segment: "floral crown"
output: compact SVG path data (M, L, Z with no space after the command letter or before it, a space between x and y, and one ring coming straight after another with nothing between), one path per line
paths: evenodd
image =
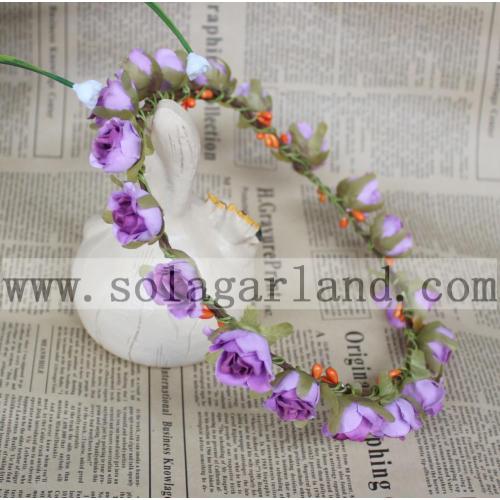
M195 53L169 17L154 3L147 3L174 33L184 50L158 49L153 56L139 49L132 50L113 79L108 80L105 86L94 80L76 83L10 56L0 54L0 63L16 66L47 76L74 90L81 101L91 109L92 128L97 131L90 152L90 165L108 174L119 189L110 196L103 219L110 224L119 243L128 249L147 244L158 244L169 262L159 264L147 274L146 288L153 298L177 318L217 318L218 329L203 329L211 343L207 359L215 364L215 376L221 384L240 387L265 395L264 407L285 421L293 421L300 426L315 418L320 400L327 406L329 416L322 428L323 435L332 439L362 441L370 435L402 438L412 430L419 430L426 415L434 415L442 409L444 394L443 368L456 346L454 334L439 321L427 323L423 312L431 307L432 299L420 289L416 290L397 277L397 260L411 253L413 237L400 218L383 211L383 202L374 173L343 179L333 191L314 173L325 161L329 153L324 122L314 127L304 122L294 124L281 133L273 126L272 99L257 80L237 84L227 63L216 57L205 58ZM342 229L352 227L372 252L389 267L392 284L399 299L389 303L385 311L390 324L402 332L406 340L406 356L401 366L380 374L373 386L342 382L333 366L325 368L317 362L305 370L294 365L270 349L276 341L293 333L292 324L261 325L256 311L248 308L240 319L233 317L206 293L200 301L190 300L179 291L199 275L195 262L184 252L171 246L165 227L162 209L152 194L145 177L147 158L153 151L149 123L160 101L166 99L176 101L186 109L194 107L199 99L234 109L239 115L239 127L253 129L257 137L279 161L290 163L296 173L306 178L316 187L319 202L332 204L340 215L339 224ZM258 227L244 212L238 212L256 232ZM175 283L176 295L173 302L171 288ZM223 203L214 197L213 204Z

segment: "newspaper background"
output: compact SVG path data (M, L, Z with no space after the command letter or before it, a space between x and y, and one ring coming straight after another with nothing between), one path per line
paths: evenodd
M408 439L358 443L328 441L321 436L319 420L302 431L279 421L238 390L217 386L207 364L177 369L150 369L119 360L103 350L84 332L75 313L22 314L2 312L0 318L0 495L8 496L492 496L500 494L500 379L498 370L500 316L497 311L465 312L434 313L457 333L461 348L447 371L448 398L445 410ZM418 246L416 256L474 256L498 258L500 245L500 128L498 124L500 73L500 9L494 4L198 4L163 4L199 53L222 54L240 80L258 76L273 94L276 122L281 128L296 120L327 121L333 152L320 174L333 185L343 176L375 169L379 174L387 205L410 222ZM4 257L69 257L76 251L85 219L99 210L112 187L87 164L89 134L84 111L71 92L49 81L14 68L0 67L0 255ZM334 210L318 204L312 187L274 160L248 132L236 130L234 113L201 103L194 111L201 132L204 158L196 187L202 194L209 188L222 197L233 200L265 225L267 238L263 250L286 258L307 255L366 256L355 236L338 230ZM78 81L112 75L130 48L138 46L150 51L162 46L177 47L177 43L151 11L139 4L1 4L0 9L0 49ZM353 378L351 359L358 356L369 377L398 362L401 344L379 315L365 310L346 318L333 311L268 312L273 322L286 317L298 328L295 337L279 347L287 357L306 365L317 358L338 368L342 376ZM352 344L361 347L354 357Z

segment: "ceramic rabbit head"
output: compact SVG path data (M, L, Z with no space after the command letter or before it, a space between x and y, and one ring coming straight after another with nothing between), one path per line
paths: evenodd
M198 167L200 152L200 140L195 126L187 112L175 102L164 100L159 103L151 124L151 135L155 151L146 161L146 179L163 210L171 244L175 248L181 248L196 259L201 275L207 278L207 283L214 283L218 275L229 276L232 270L237 275L254 276L254 259L260 244L256 235L259 227L252 219L231 204L226 204L209 192L205 201L192 192L192 188ZM215 326L215 320L176 319L162 306L151 307L133 293L123 306L110 308L110 285L117 277L115 268L109 262L120 262L119 278L135 284L140 278L140 270L145 264L166 261L158 245L147 245L131 251L119 245L106 223L98 216L94 216L85 225L83 239L73 265L73 278L85 278L86 287L92 290L92 304L100 304L99 308L91 308L84 298L76 298L76 307L87 332L107 350L125 359L150 366L168 367L191 364L203 359L208 347L208 340L202 333L203 326Z

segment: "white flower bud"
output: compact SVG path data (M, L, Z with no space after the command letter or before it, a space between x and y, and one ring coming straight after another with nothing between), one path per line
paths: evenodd
M93 80L89 80L81 83L75 83L73 86L73 90L76 94L78 98L83 104L90 109L93 109L96 105L99 94L104 85L97 81Z
M187 61L186 72L190 81L194 80L199 76L207 72L210 68L210 63L203 57L193 52L188 54Z

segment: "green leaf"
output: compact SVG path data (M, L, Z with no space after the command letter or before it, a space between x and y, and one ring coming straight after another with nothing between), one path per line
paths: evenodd
M311 420L294 420L293 422L294 426L300 429L305 428L303 427L307 426L310 421Z
M284 338L294 333L294 329L292 324L285 322L286 323L281 323L267 327L261 327L260 330L261 334L266 338L269 344L273 344L279 340L279 339Z
M215 364L222 351L218 350L220 351L211 352L207 352L205 355L205 361L209 363L210 364Z
M153 266L145 265L141 265L138 272L139 272L139 274L142 278L146 277L149 273L153 271Z
M327 129L326 123L322 122L317 126L313 135L309 141L309 151L315 154L321 152L321 149L323 142Z
M143 152L140 159L127 171L127 180L132 182L136 182L138 178L138 176L142 168L144 161L144 152Z
M138 203L141 209L147 209L159 207L159 205L155 198L151 195L150 194L143 196L137 200Z
M309 392L311 388L313 383L315 383L313 377L306 373L302 371L297 370L299 377L299 381L296 390L297 395L301 398L306 397Z
M255 330L259 331L260 327L259 316L258 310L253 307L249 306L245 310L240 321L241 324L248 326L251 330Z
M113 219L112 212L109 210L104 210L102 214L102 218L107 224L111 224L114 222Z
M411 353L408 360L409 364L409 369L413 380L417 380L429 378L431 374L427 368L426 359L424 352L419 349L414 349Z
M266 399L271 396L272 392L273 391L268 391L264 393L261 393L253 391L249 391L249 397L254 400L257 399L261 399L265 398Z
M249 121L244 117L242 113L239 114L239 119L237 125L238 127L242 129L251 127L251 125Z
M147 242L135 241L134 241L122 246L124 247L122 248L132 249L136 249L140 247L146 243Z
M115 117L119 118L123 120L127 120L129 121L135 119L134 115L131 111L127 110L112 110L104 107L96 106L93 110L93 114L99 117L107 120Z
M110 178L112 182L116 185L121 188L123 187L123 183L117 176L113 175L111 175Z
M320 386L320 390L321 398L323 402L328 408L333 409L337 408L338 404L338 394L332 390L328 384L321 383Z
M379 389L379 395L381 403L387 403L392 401L397 395L397 389L394 385L393 381L390 376L386 373L379 374L379 381L378 385Z
M151 155L154 151L154 147L151 138L149 134L144 134L143 138L143 142L144 154L146 156Z
M287 156L280 151L271 151L271 153L277 160L290 163L293 161Z

